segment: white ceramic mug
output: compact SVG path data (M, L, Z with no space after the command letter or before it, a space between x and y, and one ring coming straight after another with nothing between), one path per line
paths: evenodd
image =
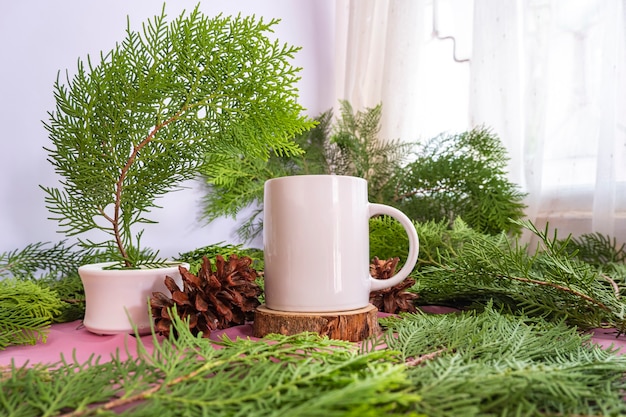
M266 181L264 188L264 221L263 225L265 298L266 306L270 309L295 312L321 312L353 310L365 307L369 304L370 291L392 287L405 279L411 272L417 261L419 247L418 238L414 225L407 216L393 207L368 202L368 189L366 180L357 177L330 175L303 175L276 178ZM382 280L374 279L369 272L369 218L376 215L388 215L398 220L407 232L409 239L409 254L403 267L391 278Z

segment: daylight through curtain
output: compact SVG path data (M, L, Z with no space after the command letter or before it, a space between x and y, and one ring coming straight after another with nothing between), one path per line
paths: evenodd
M547 222L561 234L600 232L626 242L626 0L385 0L340 0L337 5L336 24L336 98L350 100L355 109L383 104L382 138L412 141L431 137L443 132L458 132L480 125L490 127L501 139L510 155L509 177L527 193L528 217L542 227Z

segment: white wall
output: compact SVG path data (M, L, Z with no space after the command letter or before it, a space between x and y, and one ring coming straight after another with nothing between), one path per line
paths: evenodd
M128 15L134 29L161 11L162 3L152 0L96 0L92 1L78 0L16 0L0 4L0 156L0 253L13 250L34 242L55 242L64 238L57 230L56 222L49 220L40 185L56 185L57 179L43 149L49 143L42 122L54 107L52 88L58 71L74 71L78 58L97 57L100 51L107 51L123 39ZM275 27L275 35L281 42L303 47L293 63L301 68L300 101L309 115L314 116L333 106L333 78L334 0L215 0L202 2L199 9L212 16L221 12L228 15L239 13L267 18L281 18L281 23ZM147 227L142 241L144 245L159 249L162 255L170 257L191 249L218 242L237 243L235 220L224 219L205 225L198 220L203 192L196 182L188 190L169 194L160 202L164 209L156 211L153 217L160 223ZM178 0L167 4L166 12L172 20L183 11L194 8L198 1Z

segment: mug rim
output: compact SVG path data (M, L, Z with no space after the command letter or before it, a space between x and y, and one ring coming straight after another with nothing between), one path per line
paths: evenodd
M309 179L326 178L330 179L331 178L341 180L359 181L363 182L367 182L364 178L360 177L347 175L329 174L304 174L302 175L289 175L278 177L272 178L266 181L266 183L297 179Z

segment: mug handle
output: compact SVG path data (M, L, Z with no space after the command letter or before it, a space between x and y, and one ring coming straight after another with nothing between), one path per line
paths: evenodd
M387 279L376 279L370 276L371 291L379 290L389 288L402 282L412 271L417 261L419 253L419 239L415 227L409 218L399 210L390 206L381 204L369 203L369 218L378 215L387 215L399 221L407 233L409 240L409 253L406 261L403 267L394 275Z

